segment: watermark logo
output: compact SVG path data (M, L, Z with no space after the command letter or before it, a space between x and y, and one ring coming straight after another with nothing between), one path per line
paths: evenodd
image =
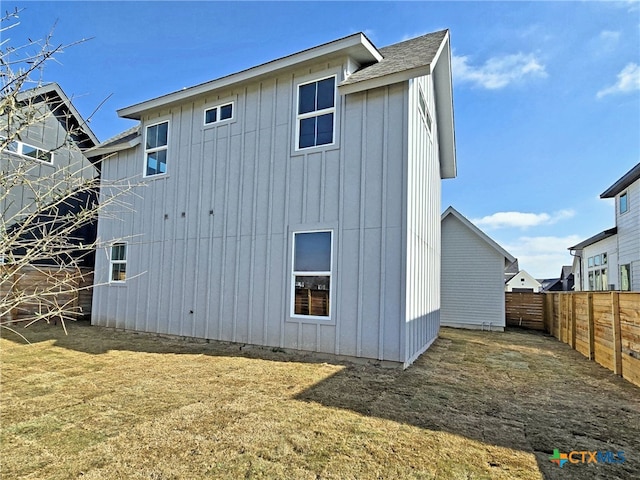
M590 463L601 464L620 464L625 462L624 451L619 451L615 452L611 451L572 451L568 453L561 453L558 449L554 449L553 454L549 459L553 463L557 464L561 469L566 463L577 464L586 464Z
M568 455L565 453L560 453L558 449L554 449L553 457L549 457L551 462L556 464L561 468L563 467L566 462L568 462Z

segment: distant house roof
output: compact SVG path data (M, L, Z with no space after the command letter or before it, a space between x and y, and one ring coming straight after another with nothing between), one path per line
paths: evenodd
M636 181L640 179L640 163L639 163L625 174L610 187L604 192L600 196L600 198L612 198L620 193L630 185Z
M461 214L450 205L441 216L441 221L443 221L449 216L456 218L468 228L482 240L504 257L506 261L512 264L518 260L508 252Z
M554 278L550 279L536 279L541 285L542 292L547 291L558 290L562 290L562 282L560 278Z
M568 250L581 250L586 247L600 241L610 237L617 234L617 227L612 228L599 233L573 246L568 248Z
M82 149L91 148L100 142L89 126L87 122L77 110L69 98L57 83L53 82L20 92L17 97L17 101L24 102L31 100L38 102L45 101L49 103L57 103L64 108L64 112L58 111L55 107L53 112L59 119L64 118L67 123L64 127L68 130L72 130L76 137L75 140L78 147Z
M563 266L561 271L561 275L560 279L563 280L567 278L571 275L573 275L573 267L570 265L566 266Z

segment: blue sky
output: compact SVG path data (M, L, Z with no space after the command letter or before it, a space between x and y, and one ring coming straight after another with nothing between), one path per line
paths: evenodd
M91 127L102 141L132 126L131 121L117 118L117 109L225 75L363 30L378 48L442 28L450 28L453 53L454 101L459 178L443 182L443 210L451 204L520 260L520 266L539 278L559 276L561 266L572 262L566 248L615 224L613 202L599 199L599 194L640 161L640 3L636 1L606 2L210 2L42 2L2 0L3 11L21 7L20 25L2 35L14 47L24 44L27 38L42 39L55 26L53 42L65 44L85 38L93 39L68 49L43 71L43 81L58 81L83 116L89 116L105 98L110 97L91 120Z

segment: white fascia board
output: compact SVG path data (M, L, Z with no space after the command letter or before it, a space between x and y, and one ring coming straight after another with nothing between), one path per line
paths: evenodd
M18 93L17 99L21 101L23 100L53 92L57 95L71 114L76 120L82 130L96 146L100 143L98 139L85 120L75 107L69 98L62 89L55 81L35 88Z
M135 147L141 143L141 135L129 141L110 146L102 147L97 147L87 151L91 158L102 155L106 155L126 150Z
M431 73L431 69L429 65L422 66L383 76L361 81L356 83L338 86L338 90L341 95L346 95L385 86L406 81L418 77L428 75Z
M449 34L447 33L432 63L433 69L434 85L437 109L436 113L438 125L438 133L440 150L441 179L454 178L457 176L457 162L453 97L453 88L451 58L451 52L449 38Z
M306 50L233 74L211 81L175 92L157 98L120 109L117 112L120 117L140 120L143 112L184 101L193 97L263 76L307 62L317 60L322 57L342 53L352 58L361 64L380 61L383 57L363 33L358 33L347 37Z
M512 263L516 261L516 258L514 257L496 242L452 206L449 206L441 216L441 222L445 220L446 217L451 216L457 219L465 226L488 245L495 250L507 260Z

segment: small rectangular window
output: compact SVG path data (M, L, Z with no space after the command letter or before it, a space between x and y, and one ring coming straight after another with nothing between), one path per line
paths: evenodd
M594 258L594 264L595 266L599 266L601 263L601 257L600 255L596 255Z
M630 291L631 287L631 275L630 264L626 264L624 265L620 265L620 290L625 291Z
M423 120L428 131L431 132L432 125L432 121L427 105L424 95L421 89L418 89L419 94L418 95L419 109Z
M205 117L204 121L205 125L209 125L221 122L225 120L229 120L233 119L233 102L225 104L216 106L205 110Z
M588 267L593 267L594 265L594 257L589 257L588 260Z
M6 147L6 151L25 157L27 157L41 161L49 164L53 164L53 152L24 143L24 142L15 140L9 143Z
M335 109L335 92L336 76L298 85L297 113L297 123L296 148L300 149L330 144L334 143Z
M619 196L619 206L620 214L626 213L628 210L628 199L627 192L625 192Z
M126 243L116 243L111 247L110 264L111 267L110 282L124 282L126 279L127 247Z
M167 169L168 135L169 121L157 124L146 127L145 152L145 176L151 176L165 174Z
M314 317L326 319L330 318L332 262L332 231L317 231L295 233L293 237L292 305L292 315L297 316Z

